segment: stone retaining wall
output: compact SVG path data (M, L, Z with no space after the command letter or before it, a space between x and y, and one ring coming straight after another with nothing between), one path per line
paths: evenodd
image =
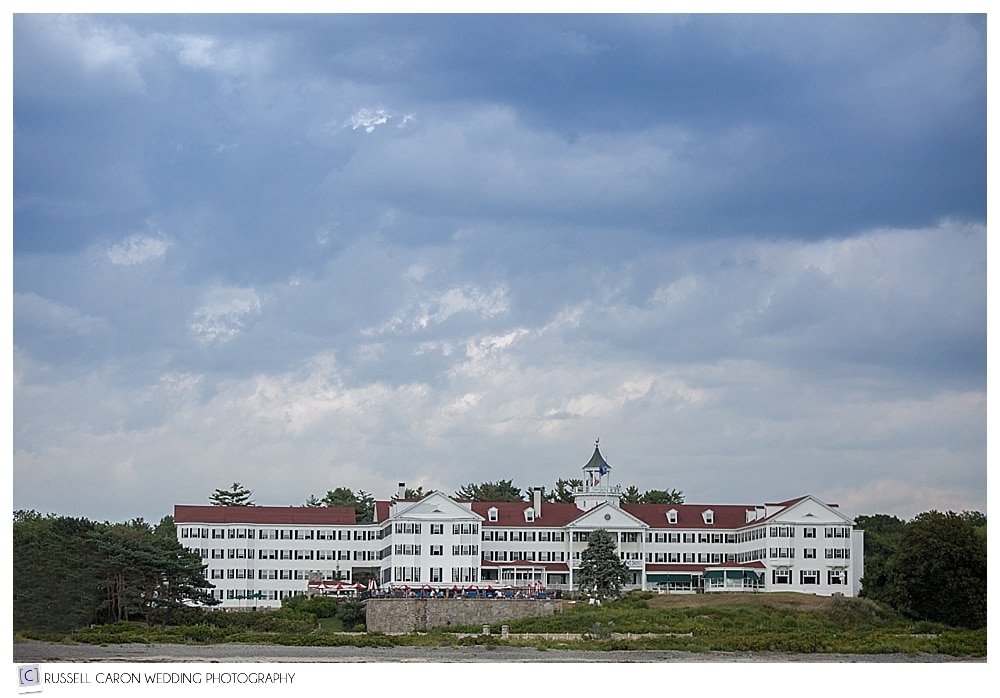
M390 634L401 634L438 627L450 627L468 625L494 625L517 618L550 616L563 609L561 600L522 599L465 599L443 598L384 598L366 600L366 622L368 631Z

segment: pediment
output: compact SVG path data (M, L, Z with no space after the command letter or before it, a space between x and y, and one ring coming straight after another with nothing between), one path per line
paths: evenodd
M446 495L439 492L433 492L422 499L397 510L396 514L392 518L396 520L450 520L481 521L482 517L475 513L471 509L456 502Z
M830 507L812 496L806 497L776 514L768 520L774 522L825 525L852 525L853 521L835 508Z
M570 528L582 528L587 529L610 528L621 529L625 528L644 529L649 527L646 523L610 503L603 503L584 513L566 526Z

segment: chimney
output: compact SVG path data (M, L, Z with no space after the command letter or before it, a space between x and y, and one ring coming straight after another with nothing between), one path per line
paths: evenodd
M534 497L533 498L533 502L534 516L537 518L541 518L542 496L544 488L542 487L535 487L533 490Z
M405 497L405 492L406 488L405 486L405 482L398 483L398 487L397 500L403 500Z

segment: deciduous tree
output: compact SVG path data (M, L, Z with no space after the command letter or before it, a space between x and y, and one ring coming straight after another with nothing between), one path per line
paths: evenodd
M954 512L929 511L919 515L907 524L899 541L898 550L889 563L889 585L888 600L896 609L913 617L969 628L986 627L986 544L968 518Z

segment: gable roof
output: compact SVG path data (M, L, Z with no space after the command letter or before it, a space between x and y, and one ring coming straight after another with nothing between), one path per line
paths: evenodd
M420 519L435 518L435 514L455 520L477 520L482 517L466 505L440 492L433 492L418 500L401 500L396 502L396 510L394 516L398 519Z
M648 527L648 524L623 508L617 507L612 502L603 502L581 513L581 515L573 524L588 527L601 528L610 527L614 528L629 527Z
M357 522L355 509L351 507L293 507L245 506L180 505L174 505L174 518L175 524L203 523L208 524L264 524L287 525L353 525Z

